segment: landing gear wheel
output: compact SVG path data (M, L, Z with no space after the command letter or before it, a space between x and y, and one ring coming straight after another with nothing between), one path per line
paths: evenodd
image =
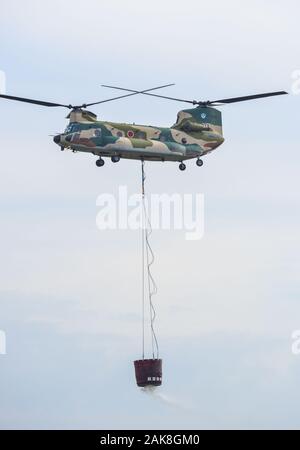
M196 163L198 167L199 165L199 167L203 166L203 161L201 159L197 159Z
M182 172L183 171L186 169L186 165L184 163L180 163L179 168Z
M111 159L112 162L115 163L119 162L120 161L120 157L118 156L112 156Z
M102 167L105 163L105 162L102 158L98 158L100 159L96 160L96 166L98 167Z

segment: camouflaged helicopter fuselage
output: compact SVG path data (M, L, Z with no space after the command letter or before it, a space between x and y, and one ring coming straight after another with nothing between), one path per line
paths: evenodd
M88 152L100 156L119 156L123 158L165 161L181 161L205 155L220 146L224 141L222 130L221 112L212 107L198 107L192 109L180 111L175 124L170 128L98 121L94 114L85 110L72 111L68 117L70 122L64 133L60 137L59 145L63 148L68 148L74 151Z

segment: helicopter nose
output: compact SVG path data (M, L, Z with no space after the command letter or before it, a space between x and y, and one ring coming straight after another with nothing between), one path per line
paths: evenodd
M55 137L54 135L53 141L57 144L59 144L61 139L61 136L60 135L56 135Z

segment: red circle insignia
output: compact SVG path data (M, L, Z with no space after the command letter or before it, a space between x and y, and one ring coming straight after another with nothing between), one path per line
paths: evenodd
M133 138L134 136L134 132L132 130L128 130L127 134L128 138Z

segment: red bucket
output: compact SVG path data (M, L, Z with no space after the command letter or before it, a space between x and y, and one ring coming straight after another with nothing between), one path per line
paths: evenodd
M134 361L136 380L138 387L155 386L160 386L162 383L162 359L145 359L139 360Z

